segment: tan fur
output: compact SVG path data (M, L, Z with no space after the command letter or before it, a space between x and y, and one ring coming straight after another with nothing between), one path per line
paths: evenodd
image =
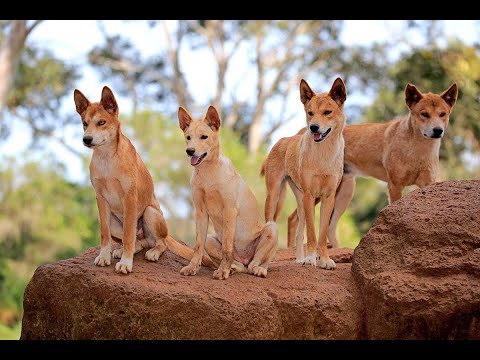
M221 123L219 115L214 107L210 106L204 119L193 121L191 117L181 106L178 112L179 124L184 133L187 146L187 153L191 158L191 164L195 166L191 180L192 192L195 209L196 237L194 253L189 265L180 270L182 275L195 275L199 269L202 256L205 251L218 267L213 274L214 279L227 279L232 271L245 272L264 277L266 276L269 263L273 259L277 244L277 228L275 223L264 223L259 210L257 202L253 193L228 158L221 153L219 144L218 133ZM207 236L209 220L212 221L216 234ZM202 161L198 159L205 154Z
M113 93L106 85L102 91L101 101L97 103L91 103L77 88L74 93L74 99L77 111L80 115L84 126L84 142L90 138L91 142L88 147L94 149L90 164L90 179L95 190L101 231L101 247L100 254L95 258L94 263L99 266L108 266L111 262L111 239L123 241L123 248L113 251L113 257L122 259L115 266L116 271L126 274L132 271L133 261L133 255L144 248L152 248L146 252L145 257L151 261L156 261L168 246L171 250L181 256L188 257L192 251L186 246L179 243L168 234L168 229L158 202L155 196L152 178L130 140L122 133L118 116L119 110Z
M276 220L284 199L286 182L288 182L296 197L299 225L296 231L296 261L300 263L308 263L316 267L317 247L317 242L315 234L315 200L321 201L321 207L318 248L320 255L320 268L333 269L337 266L329 257L327 247L327 229L329 220L333 210L335 193L343 174L343 161L344 142L342 133L345 125L345 118L343 107L346 96L345 84L338 77L333 84L329 93L315 94L303 79L300 85L300 97L305 109L308 130L304 134L280 139L272 148L262 167L261 173L264 173L266 178L267 196L265 204L265 217L267 221ZM307 229L307 257L303 253L303 235L305 224ZM316 143L314 133L329 134L322 140Z
M412 185L416 185L421 188L435 182L439 165L439 152L441 140L448 126L450 113L456 101L458 92L457 86L454 82L443 94L435 94L430 92L423 94L412 84L407 85L405 91L405 101L410 111L406 116L383 123L371 123L346 126L344 131L345 145L345 173L336 194L334 212L329 224L328 238L333 247L338 247L336 228L341 216L349 205L354 193L356 176L367 176L388 182L389 204L401 198L404 187ZM293 235L298 220L295 211L289 216L289 246L293 246L294 242ZM434 138L434 128L442 129L441 138ZM298 134L304 133L307 129L301 129Z

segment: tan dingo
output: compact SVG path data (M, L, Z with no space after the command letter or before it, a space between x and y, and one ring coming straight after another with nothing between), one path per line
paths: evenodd
M316 267L317 247L314 218L315 214L315 201L321 201L321 207L318 248L320 255L320 267L326 269L335 269L336 265L333 260L329 258L327 247L327 228L333 210L336 190L342 178L344 157L344 141L342 133L345 125L344 104L346 97L345 83L338 77L334 82L329 93L315 94L304 79L300 82L300 98L304 106L308 130L302 135L297 135L280 139L271 150L262 167L261 174L266 176L267 197L265 204L265 217L267 221L276 220L285 195L286 182L288 182L295 195L297 202L298 226L296 230L296 262L310 264ZM304 258L303 247L303 236L305 225L307 229L307 254Z
M210 106L204 119L193 121L191 117L181 106L178 111L179 124L184 134L187 147L186 152L194 168L191 180L192 192L195 210L196 236L194 253L189 265L180 270L182 275L195 275L198 271L204 250L218 267L213 274L214 279L227 279L232 271L247 272L262 277L266 276L269 263L274 257L277 245L277 225L273 222L264 223L259 210L256 198L246 183L236 170L231 161L220 152L218 133L221 123L219 115L214 107ZM209 219L212 221L216 234L207 236Z

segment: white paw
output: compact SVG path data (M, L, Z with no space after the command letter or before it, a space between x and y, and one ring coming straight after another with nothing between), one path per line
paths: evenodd
M311 266L316 267L316 255L307 255L304 259L304 265L313 265Z
M328 258L320 258L319 260L319 264L320 268L330 270L332 270L336 268L336 266L335 262L331 259L327 257Z
M126 274L132 271L133 263L133 259L125 259L123 256L122 259L118 262L117 262L115 266L115 270L116 272L120 272L124 274Z
M95 258L94 263L95 265L103 267L105 266L109 266L111 263L111 258L110 249L106 248L102 248L98 256Z
M253 274L258 277L264 277L264 279L267 275L267 269L264 268L260 266L257 266L253 268Z
M123 253L123 248L119 248L119 249L114 250L112 254L113 258L118 259L120 259L122 257Z
M162 254L163 254L164 250L159 249L156 247L149 249L145 254L145 258L150 261L157 261Z
M301 257L297 257L295 261L297 264L301 264L303 265L305 261L303 256Z

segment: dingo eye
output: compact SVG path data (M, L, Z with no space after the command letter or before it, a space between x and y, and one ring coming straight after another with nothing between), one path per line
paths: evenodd
M312 111L309 111L308 114L309 116L313 116L314 115Z
M447 114L445 112L441 112L440 115L440 117L443 117Z
M186 139L189 140L192 138L189 136L187 136Z
M201 138L203 140L207 139L209 137L206 135L202 135Z
M99 126L103 126L106 122L102 120L98 122L97 125Z
M421 115L426 118L429 118L430 117L428 113L426 112L422 112Z
M89 125L85 122L83 122L83 126L86 127Z
M330 110L325 110L324 113L324 115L328 115L332 113L332 111Z

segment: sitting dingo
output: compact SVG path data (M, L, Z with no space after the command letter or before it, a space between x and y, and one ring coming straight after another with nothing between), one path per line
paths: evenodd
M231 161L220 152L219 137L219 130L221 123L219 115L214 107L210 106L204 119L193 121L191 117L181 106L178 111L179 126L184 133L187 147L186 152L194 169L191 180L192 192L195 210L196 236L194 252L189 265L181 269L181 275L195 275L199 269L204 250L218 267L213 274L214 279L227 279L233 270L239 272L247 272L257 276L266 277L269 263L274 257L277 245L277 225L273 222L264 223L260 213L256 198L246 183L236 170ZM207 236L209 219L212 221L216 234Z
M334 210L329 223L328 238L333 247L337 247L336 230L339 219L349 205L354 193L356 176L370 176L388 183L389 204L401 198L404 187L412 185L416 185L421 188L435 182L439 165L439 149L449 121L449 115L456 102L458 91L456 82L441 94L427 93L421 93L413 84L407 84L405 91L405 100L409 110L408 115L383 123L372 123L348 125L344 130L345 146L345 157L344 176L336 194ZM289 216L288 227L288 245L293 247L295 230L298 222L296 211ZM307 129L301 129L298 134L304 133Z
M95 265L108 266L111 262L111 239L123 242L123 248L113 251L113 258L122 258L115 266L116 271L126 274L132 271L133 255L144 248L152 248L145 253L146 260L157 261L167 247L179 256L189 259L193 253L192 249L178 242L168 235L168 228L155 195L152 178L130 140L122 133L118 119L119 109L112 91L106 86L102 89L101 102L92 103L78 90L73 91L77 111L81 117L84 131L83 142L86 147L94 149L90 165L90 179L95 190L100 222L101 238L101 251L94 261ZM204 259L207 265L211 263Z

